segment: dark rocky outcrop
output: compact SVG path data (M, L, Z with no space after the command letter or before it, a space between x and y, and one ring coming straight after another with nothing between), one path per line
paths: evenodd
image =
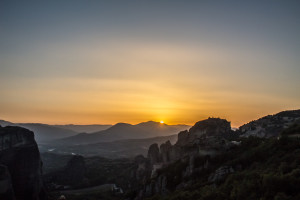
M178 135L178 141L173 145L168 141L160 145L159 149L157 144L152 144L148 151L148 158L152 166L151 181L146 183L143 188L138 194L137 199L141 199L152 196L156 194L162 194L164 195L169 193L169 189L167 187L168 183L172 184L178 180L183 179L188 179L192 174L207 168L209 164L208 160L200 161L204 164L195 164L198 157L205 158L205 156L214 156L224 152L231 147L232 143L226 138L230 138L233 133L230 124L227 120L218 118L211 118L198 122L188 131L181 131ZM179 175L176 177L172 177L166 176L169 166L172 171L172 164L178 162L182 164L176 165ZM212 181L219 179L222 175L218 171L216 176L212 176ZM178 188L183 187L187 184L179 181ZM166 171L166 174L160 171Z
M172 145L170 141L166 141L168 142L161 144L160 149L161 154L162 162L166 163L170 161L172 152Z
M177 142L173 145L168 141L161 144L159 149L157 144L151 145L148 152L148 158L151 162L152 172L143 186L140 187L134 199L141 200L150 197L172 199L194 199L194 194L199 199L215 199L214 189L222 185L226 185L228 180L236 180L243 184L245 180L240 180L240 176L253 177L255 180L260 173L243 173L244 170L252 171L256 171L258 166L262 165L261 170L270 166L261 163L273 156L271 152L276 151L285 145L289 147L285 151L293 150L298 152L300 132L299 131L300 110L296 111L286 111L272 116L268 116L252 122L240 127L239 131L232 131L230 124L227 120L218 118L211 118L197 122L193 127L188 130L179 132ZM280 138L261 139L256 137L244 138L239 138L240 134L245 137L252 136L265 137L267 138L281 135ZM202 197L210 188L212 189L212 195L207 198ZM283 156L275 155L276 159L271 158L271 163L276 162ZM195 191L188 197L184 197L190 190ZM180 191L178 196L174 197L173 195L176 191ZM227 197L220 195L222 200ZM199 193L199 189L203 190L203 193ZM298 168L298 165L293 165L294 168ZM283 178L281 173L279 179ZM272 189L273 187L272 182L270 182ZM253 163L253 159L258 161ZM288 161L289 156L285 157Z
M298 137L299 139L300 135L300 119L299 119L296 121L291 125L287 128L282 131L280 135L284 137L284 136L293 137Z
M270 115L266 116L254 121L252 121L240 127L239 130L241 133L241 137L247 137L252 136L259 137L263 138L278 137L282 131L290 126L298 120L300 119L300 110L293 110L289 111L285 111L278 113L274 115Z
M224 119L216 118L208 118L208 119L197 122L193 127L191 127L189 131L186 131L179 133L178 138L176 145L183 146L190 146L195 144L205 146L209 145L210 142L212 146L214 142L214 141L209 142L211 139L216 140L220 140L224 139L229 135L232 133L231 128L230 122Z
M11 177L8 169L7 166L3 165L0 165L0 199L15 199L13 187Z
M205 120L197 122L189 131L181 131L178 135L178 139L174 146L168 141L162 144L159 149L157 144L152 144L148 151L148 157L150 160L151 164L155 164L160 163L166 164L177 160L185 156L193 154L212 155L216 154L221 151L225 150L230 147L230 143L227 139L232 133L230 122L224 119L216 118L210 118Z
M130 174L131 174L129 182L130 186L129 188L137 188L141 185L145 184L146 180L150 177L152 168L149 159L145 158L143 155L139 155L134 158L134 167L131 171L130 169Z
M11 199L22 200L26 199L31 200L39 200L46 199L45 191L43 186L42 177L42 164L38 147L34 138L34 133L24 128L9 126L5 127L0 127L0 183L1 187L0 192L0 199Z
M160 162L161 161L160 156L159 148L157 143L152 144L149 148L148 153L148 155L147 156L150 161L151 164L155 164Z
M234 171L233 167L229 166L221 166L221 167L217 169L214 173L209 176L208 181L211 182L215 183L218 182L222 181L227 175L233 173Z

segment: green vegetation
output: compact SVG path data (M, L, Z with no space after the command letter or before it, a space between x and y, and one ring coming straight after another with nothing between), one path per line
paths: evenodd
M91 186L99 185L108 183L117 184L117 185L122 187L123 189L128 183L125 181L130 179L130 173L129 173L134 165L132 160L126 159L118 159L114 160L98 157L90 157L92 158L87 158L85 159L88 170L87 173L87 177L89 180Z
M208 158L210 165L208 169L204 169L205 173L198 173L193 174L190 180L194 182L184 189L180 190L175 190L175 185L179 182L175 181L168 185L168 189L173 192L167 196L154 196L148 200L188 200L192 199L199 200L214 200L223 199L237 200L254 199L269 200L274 199L278 200L293 199L300 199L300 138L293 138L283 137L279 139L263 139L251 137L243 140L241 145L219 156L212 158ZM221 166L232 166L236 171L228 175L221 181L212 183L208 181L208 176L216 169ZM168 177L177 177L180 170L175 170L183 166L182 162L178 162L168 168L164 169ZM200 157L198 163L202 166L204 157Z
M291 126L284 130L281 134L284 136L294 135L298 135L299 138L300 134L300 120L297 121L291 125Z
M120 200L120 197L112 192L106 192L100 191L98 192L91 192L83 194L64 194L67 200ZM60 197L61 193L57 192L58 193L52 193L50 197L49 196L49 200L56 200Z

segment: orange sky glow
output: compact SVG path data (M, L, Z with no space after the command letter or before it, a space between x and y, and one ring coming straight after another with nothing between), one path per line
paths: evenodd
M56 124L114 124L120 122L125 122L134 124L151 120L168 124L191 124L209 117L227 118L234 128L268 114L274 114L281 111L300 108L300 71L299 42L300 29L297 25L299 17L298 9L291 3L273 2L273 6L251 5L223 3L217 4L210 2L195 1L185 4L181 2L154 2L125 3L121 1L117 4L96 1L90 4L63 2L49 3L36 3L34 7L28 4L11 4L0 6L0 25L4 31L0 31L0 119L15 122L26 122Z

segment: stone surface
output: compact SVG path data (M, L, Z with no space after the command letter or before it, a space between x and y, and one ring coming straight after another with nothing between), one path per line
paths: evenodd
M178 135L178 140L176 144L176 145L183 146L198 144L200 144L204 146L212 142L216 139L216 140L220 139L225 138L232 132L231 129L230 122L224 119L216 118L208 118L208 119L197 122L193 127L191 127L189 131L181 132ZM212 140L211 142L209 141Z
M160 149L158 149L158 145L156 144L151 145L148 151L148 157L150 160L151 164L155 164L160 163L167 164L187 156L195 154L196 155L214 155L221 151L233 145L226 139L228 135L232 134L230 123L226 120L217 118L210 118L205 120L197 122L189 131L183 131L178 134L178 139L175 145L173 145L168 141L165 143L161 144Z
M149 148L148 152L148 156L147 156L150 161L151 164L159 163L161 159L160 158L160 154L158 144L154 143L156 144L152 144Z
M134 175L132 182L132 184L139 183L143 183L144 181L149 175L152 169L151 170L151 166L149 160L142 155L139 155L135 157L135 162L136 168L133 173Z
M1 169L2 175L1 184L6 185L1 188L7 188L2 190L0 196L3 194L10 194L10 199L22 200L26 199L31 200L41 200L46 198L45 191L43 186L42 175L42 164L38 147L34 138L34 133L24 128L9 126L5 127L0 127L0 159ZM6 192L11 190L11 188L13 189L13 192ZM10 182L13 186L11 187Z
M209 182L215 182L213 183L219 182L225 179L225 177L229 174L233 173L234 171L234 169L230 166L223 166L219 168L214 172L216 173L211 174L208 179Z
M169 142L161 144L159 150L156 144L150 145L148 157L152 162L152 175L143 186L138 193L137 199L143 199L157 195L163 195L176 189L183 189L192 185L195 180L200 176L205 177L209 184L216 185L224 181L226 177L237 170L241 170L241 165L229 166L224 163L223 165L214 163L214 159L219 160L222 153L238 148L242 144L238 135L246 136L273 137L281 133L291 137L299 137L299 130L300 110L295 111L285 111L272 116L268 116L252 122L240 127L239 131L232 131L230 123L227 120L218 118L211 118L197 122L196 124L187 131L181 131L178 135L178 141L173 145ZM284 133L282 131L285 129Z
M168 142L161 144L160 149L161 156L162 160L162 162L166 163L170 162L171 158L171 154L170 156L171 152L172 144L171 145L170 141L166 141Z
M156 194L161 194L163 195L169 193L167 186L168 180L167 176L163 173L158 172L163 168L177 161L184 163L188 163L186 167L183 167L177 178L182 179L190 177L196 172L207 168L209 164L207 160L203 164L203 165L197 168L195 166L195 159L200 156L212 156L227 149L229 142L231 146L231 142L227 141L227 137L232 134L230 123L226 120L218 118L211 118L198 122L188 131L181 131L178 135L178 141L173 145L168 141L160 145L159 149L157 144L153 144L149 147L148 154L148 158L152 166L151 181L144 184L144 187L140 191L136 199L142 199L146 197L150 197ZM225 174L223 167L217 173L215 177L212 177L212 180L217 180ZM185 183L183 182L179 184L178 188L183 188L192 183ZM173 181L175 180L169 180L169 183Z
M0 199L15 199L11 177L9 172L7 166L3 165L0 165Z
M266 116L254 121L252 121L240 127L239 130L241 133L240 137L247 137L251 136L260 137L266 137L266 138L279 136L282 131L286 128L287 128L298 120L300 119L300 110L294 110L290 111L285 111L278 113L274 115L270 115Z

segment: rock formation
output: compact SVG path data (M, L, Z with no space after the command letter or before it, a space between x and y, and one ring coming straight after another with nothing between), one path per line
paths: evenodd
M155 164L160 162L161 158L160 160L160 156L158 144L154 143L156 144L152 144L149 148L148 152L148 156L147 156L150 161L151 164Z
M129 187L127 188L137 188L144 184L149 177L151 176L151 172L152 168L149 159L145 158L143 155L139 155L134 158L134 166L130 171L130 179L126 181L130 182L129 183Z
M215 118L211 118L198 122L188 130L179 132L177 142L173 145L168 141L160 145L159 149L157 144L151 145L148 152L148 159L151 163L152 171L151 175L137 193L135 200L140 200L154 196L163 197L177 190L183 190L176 198L180 199L181 195L198 183L199 189L204 185L214 188L223 183L228 176L236 178L233 174L248 167L249 161L243 157L247 157L260 160L259 155L257 159L251 154L245 153L244 144L247 148L248 142L260 142L265 141L258 138L241 139L239 136L246 137L250 136L267 137L282 136L286 136L283 141L300 137L299 126L300 128L300 110L294 111L286 111L271 116L267 116L242 126L238 131L231 131L230 122L224 119ZM270 139L270 144L277 145L277 140ZM235 157L238 151L240 157L237 161ZM230 159L235 162L227 162ZM295 149L299 146L294 145ZM255 144L252 148L256 148ZM213 195L209 198L213 199ZM296 143L296 140L292 142Z
M213 183L221 181L229 174L230 174L234 172L234 169L232 167L228 166L222 166L216 170L215 173L211 174L208 179L209 182L215 182Z
M286 128L287 128L298 120L300 119L300 110L293 110L291 111L285 111L278 113L274 115L269 115L248 123L240 127L239 130L241 133L241 137L250 137L248 136L264 137L268 138L271 137L275 137L279 136L282 131Z
M42 164L38 147L34 138L34 133L24 128L9 126L5 127L0 127L0 195L0 199L33 200L39 200L46 199L45 193L42 180Z
M172 143L171 145L170 141L167 141L167 142L160 145L160 150L161 154L162 162L166 163L170 161L171 157L172 147Z
M155 194L167 194L169 191L167 187L168 181L171 184L179 180L192 176L194 172L200 171L207 168L209 164L208 160L204 160L202 164L198 164L195 167L195 161L197 157L213 156L225 151L232 146L231 142L226 139L231 136L232 132L230 122L224 119L214 118L210 118L205 120L197 122L189 131L181 131L178 135L178 141L173 145L168 141L160 145L159 149L157 144L152 144L148 151L148 158L152 166L151 181L144 185L144 188L139 193L137 199L142 199L145 197L149 197ZM178 170L178 177L168 177L163 173L159 173L160 169L164 170L173 163L178 161L181 162L178 166L182 166L182 170ZM219 170L216 176L210 179L214 180L220 179L222 170ZM178 188L185 187L183 181L181 185L179 182ZM174 180L169 180L170 178L174 178Z
M152 144L148 151L148 157L150 160L151 164L163 163L164 164L175 161L187 155L195 154L208 155L213 155L225 149L230 145L226 138L232 134L230 123L224 119L214 118L210 118L205 120L197 122L189 131L181 131L178 135L178 139L175 145L172 145L169 140L165 143L161 144L159 149L157 144Z
M214 141L209 142L211 139L216 140L219 142L227 137L227 135L230 135L232 131L231 130L230 122L224 119L216 118L208 118L208 119L197 122L193 127L191 127L189 131L184 131L179 133L178 136L178 140L176 144L176 145L183 146L191 146L195 144L205 146L214 143Z
M15 199L14 194L12 183L11 177L9 172L7 166L3 165L0 165L0 199Z

